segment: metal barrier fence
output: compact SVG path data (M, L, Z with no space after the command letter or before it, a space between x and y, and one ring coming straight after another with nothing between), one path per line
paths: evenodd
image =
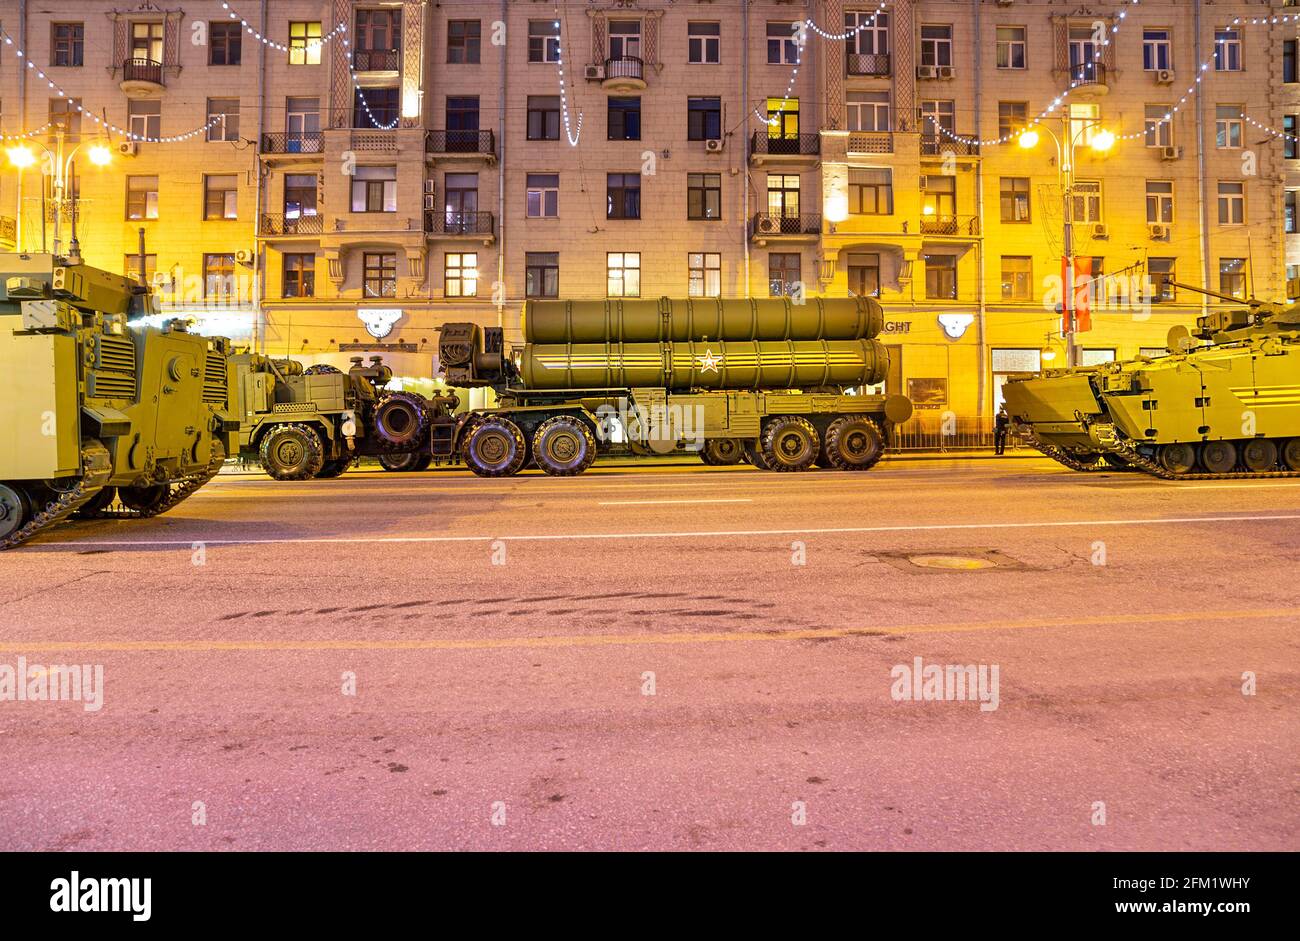
M889 444L892 452L924 451L956 452L961 451L990 450L994 448L994 421L992 417L963 417L942 413L921 413L896 428ZM1009 433L1006 442L1006 451L1014 451L1028 447L1024 441Z

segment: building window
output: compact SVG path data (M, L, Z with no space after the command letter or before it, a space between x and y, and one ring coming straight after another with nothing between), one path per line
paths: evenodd
M718 64L720 60L720 24L716 22L688 22L688 64Z
M894 212L893 203L892 170L888 168L850 168L848 172L849 202L848 210L851 215L890 215Z
M997 26L996 31L996 68L1001 69L1026 69L1026 29L1022 26Z
M849 131L886 132L891 130L891 110L890 95L889 91L869 92L848 91L846 95L846 103L848 126Z
M314 296L315 255L311 253L285 253L283 257L283 277L282 298L309 298Z
M236 297L235 278L235 258L233 253L203 254L204 282L204 298L226 299Z
M925 264L926 297L930 299L957 299L957 255L923 253L922 257Z
M721 99L717 97L702 97L700 98L688 98L688 140L696 141L721 138Z
M772 64L786 64L793 65L799 63L799 42L794 23L788 21L780 22L769 21L766 25L767 47L767 63Z
M395 166L365 166L355 167L351 187L351 212L397 212L397 172Z
M311 153L320 152L322 148L322 140L320 136L320 109L319 98L289 97L286 101L286 153Z
M768 213L772 216L779 219L785 218L798 219L800 214L800 177L794 174L767 174Z
M526 252L526 281L525 288L526 296L531 298L558 297L558 286L559 270L558 253L534 252Z
M445 257L444 276L444 297L477 297L478 270L477 253L447 253Z
M289 23L289 65L318 65L321 60L321 23L317 21L294 21Z
M1300 116L1293 114L1283 116L1284 146L1284 159L1295 159L1300 158Z
M1000 408L1005 402L1003 388L1010 377L1039 373L1042 369L1042 353L1041 349L993 348L990 352L990 362L994 388L995 409Z
M296 221L305 216L315 216L317 212L317 200L318 196L317 177L313 174L286 174L284 189L284 214L286 221Z
M721 253L705 253L688 253L688 297L721 297Z
M785 97L767 98L767 133L769 140L797 142L799 137L799 102L797 98ZM798 145L774 145L769 143L768 147L771 152L791 153L789 147Z
M1247 298L1246 287L1246 258L1220 258L1219 293L1243 299Z
M558 62L560 57L560 29L558 21L553 20L530 20L528 35L529 62L542 63L551 63Z
M1099 223L1103 221L1102 188L1100 181L1084 181L1075 181L1071 192L1072 200L1072 221L1076 223Z
M558 96L529 96L527 100L527 140L558 140L560 129L560 100Z
M454 97L449 96L446 100L446 147L448 152L475 153L479 151L480 99L476 96Z
M1000 181L1000 219L1002 223L1031 223L1031 202L1029 178L1002 177Z
M921 30L921 57L920 64L924 66L951 66L953 61L952 54L952 25L922 25Z
M1284 202L1284 231L1288 234L1295 234L1300 231L1297 218L1297 202L1298 190L1289 189L1285 191Z
M54 23L51 27L51 65L63 67L79 67L83 65L84 43L84 23Z
M1033 290L1032 257L1028 256L1005 256L1001 257L1001 299L1009 301L1027 301L1032 298Z
M1215 31L1214 65L1215 71L1239 71L1242 67L1242 44L1240 31L1235 28L1224 28Z
M526 216L532 218L554 218L558 216L559 174L533 174L529 173L526 178Z
M844 15L845 21L845 32L849 34L846 40L846 51L849 56L868 56L872 55L887 56L889 52L889 14L881 12L846 11ZM853 70L850 64L850 74L859 74ZM875 74L873 71L864 74Z
M607 178L607 219L641 219L641 178L639 173L608 173Z
M1080 147L1090 146L1094 137L1101 128L1100 105L1093 103L1070 103L1068 114L1069 118L1066 130L1070 140L1074 140Z
M137 254L126 254L124 258L123 273L125 277L147 285L154 285L157 280L156 276L157 258L156 254L145 254L144 259L144 265L143 280L141 276L140 263L141 256Z
M1219 182L1218 187L1218 220L1220 225L1243 225L1245 220L1244 182Z
M926 175L921 178L923 225L927 219L941 228L949 226L955 234L956 216L956 180L955 176L937 175Z
M955 129L955 102L950 100L923 99L921 103L920 115L922 133L933 136L940 136L940 128L952 134Z
M391 129L397 125L399 90L395 87L370 87L363 92L360 88L355 89L353 115L353 127L357 129Z
M133 22L131 26L131 59L136 60L142 60L161 65L163 59L164 34L162 22Z
M1242 145L1244 127L1243 110L1240 105L1218 105L1216 109L1216 147L1222 149L1239 149Z
M610 60L633 59L639 60L641 56L641 20L612 20L608 22L609 38L609 56Z
M239 23L227 22L210 22L209 27L209 65L218 66L232 66L241 64L243 27Z
M129 99L128 104L128 129L136 139L143 138L156 141L161 135L161 101L154 99Z
M1148 278L1151 290L1151 301L1173 301L1176 296L1176 290L1172 283L1177 281L1176 272L1176 258L1157 258L1148 258L1147 266Z
M1116 348L1085 348L1080 350L1080 365L1085 367L1105 364L1116 361Z
M478 173L445 173L444 178L444 207L445 229L446 233L473 234L478 230Z
M637 97L620 98L612 96L608 101L608 122L607 139L612 140L641 140L641 99Z
M1144 121L1145 133L1145 146L1163 148L1172 146L1172 113L1167 105L1146 105Z
M240 140L239 128L240 124L240 100L235 98L208 99L208 121L212 122L207 131L207 141L219 141L236 142Z
M364 52L388 52L400 49L401 21L401 10L363 9L356 12L356 50Z
M150 220L158 218L158 176L127 176L126 220Z
M1012 135L1016 133L1026 126L1027 120L1028 103L1023 101L1003 101L998 103L999 137L1003 139L1010 139Z
M721 219L720 203L721 199L721 175L717 173L688 173L688 219L717 221Z
M363 253L363 296L368 297L396 297L396 253L370 253Z
M447 53L447 63L452 64L478 64L480 60L481 30L481 20L450 20L448 24Z
M1300 80L1297 75L1297 40L1292 39L1283 41L1283 83L1295 83Z
M640 253L633 252L625 253L607 253L607 297L640 297Z
M1147 222L1151 224L1172 224L1174 220L1174 204L1173 185L1172 181L1147 181L1146 188Z
M876 253L849 253L847 257L847 278L849 292L856 296L879 297L881 284L880 255Z
M769 296L793 296L802 286L801 272L801 255L797 253L789 253L769 252Z
M1145 29L1143 33L1143 67L1145 71L1172 70L1172 49L1169 29Z
M237 203L238 177L234 174L227 175L208 175L204 177L204 220L228 220L237 219Z

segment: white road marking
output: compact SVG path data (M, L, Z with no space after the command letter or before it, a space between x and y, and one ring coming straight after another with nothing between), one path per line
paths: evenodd
M717 498L715 499L682 499L678 500L672 499L623 501L599 501L596 505L603 506L665 505L670 504L706 504L729 503L752 503L753 499L745 498Z

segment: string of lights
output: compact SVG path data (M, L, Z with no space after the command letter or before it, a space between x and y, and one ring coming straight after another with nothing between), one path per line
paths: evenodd
M352 65L351 56L351 44L347 38L343 37L342 41L345 48L345 54L348 60L349 73L355 89L358 101L374 129L389 130L395 129L400 121L400 107L398 115L393 118L391 122L381 122L372 110L366 98L358 76Z
M554 23L557 30L556 40L557 52L557 65L560 90L561 112L567 139L571 147L576 147L581 135L583 114L579 110L576 125L576 132L572 130L568 106L566 84L564 74L562 30L558 3L555 8L556 19Z
M28 140L41 135L52 126L52 121L47 123L33 130L21 133L13 134L0 134L0 141L5 142L24 140Z
M247 33L268 47L284 52L318 49L334 39L340 37L347 29L346 23L341 21L328 33L318 38L307 39L302 45L292 47L275 41L263 35L250 25L244 17L230 7L229 3L221 2L222 8L227 11L230 19L237 20Z

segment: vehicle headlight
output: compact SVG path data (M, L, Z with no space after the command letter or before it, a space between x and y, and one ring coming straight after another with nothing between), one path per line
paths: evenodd
M349 417L344 420L341 426L341 432L346 437L355 437L357 433L357 426L354 418Z

